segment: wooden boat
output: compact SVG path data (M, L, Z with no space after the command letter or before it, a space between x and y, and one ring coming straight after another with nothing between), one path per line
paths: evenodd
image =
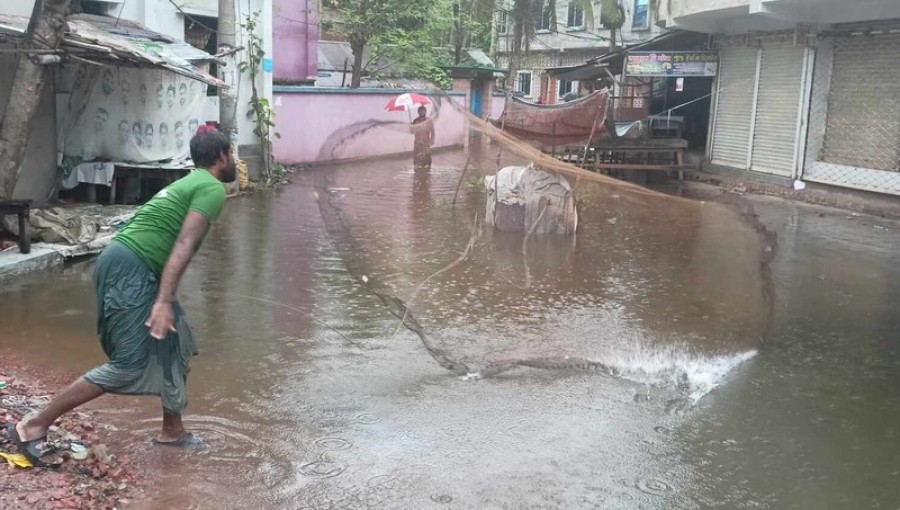
M587 143L592 135L596 136L600 133L609 103L610 93L605 89L569 102L550 105L542 105L528 102L516 97L508 98L503 114L500 118L492 121L496 126L517 137L536 145L545 146L560 146L570 144Z

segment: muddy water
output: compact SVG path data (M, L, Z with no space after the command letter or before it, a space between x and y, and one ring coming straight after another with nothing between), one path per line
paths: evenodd
M276 193L232 200L181 285L182 300L201 342L190 378L189 426L205 441L203 449L186 454L151 447L147 441L157 427L158 401L107 396L95 406L117 427L116 448L136 456L152 476L142 508L850 508L895 506L900 499L898 364L900 224L759 200L754 204L765 224L779 234L779 253L772 265L776 301L769 302L756 233L729 210L699 203L648 202L578 184L583 212L577 238L533 238L523 259L521 235L484 233L468 261L420 286L431 275L457 258L469 239L473 217L483 211L483 195L476 185L464 185L457 208L450 206L462 162L458 154L438 155L430 177L414 176L409 161L387 161L310 172ZM14 349L33 363L78 373L103 359L93 331L94 309L89 262L70 266L63 275L40 275L0 288L4 327L0 349ZM429 336L446 351L472 365L495 360L569 355L593 359L617 368L618 376L572 370L544 371L522 369L482 380L461 380L442 369L355 276L365 275L410 304ZM341 225L325 224L317 195L341 212ZM526 262L532 285L524 289Z

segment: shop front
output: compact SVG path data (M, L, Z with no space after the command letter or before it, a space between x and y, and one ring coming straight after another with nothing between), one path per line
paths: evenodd
M799 40L786 34L773 34L763 37L738 37L718 40L720 65L715 90L708 155L712 164L795 178L802 167L806 133L808 108L814 50Z
M839 28L819 36L809 120L810 127L803 178L810 181L864 190L900 195L900 32L900 25L892 27L882 24Z

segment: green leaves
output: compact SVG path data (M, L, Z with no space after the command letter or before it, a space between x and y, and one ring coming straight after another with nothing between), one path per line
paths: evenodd
M450 79L439 66L454 63L453 54L467 48L487 49L490 45L492 9L484 7L490 0L405 0L401 2L393 0L324 0L323 5L331 9L338 19L334 21L335 31L346 36L354 51L365 52L367 61L363 60L360 69L354 69L354 74L382 77L397 77L428 79L449 87Z
M238 67L242 73L249 72L252 92L250 101L248 103L249 108L246 114L248 118L256 120L253 132L259 139L264 156L264 168L267 174L271 179L271 168L273 164L271 148L272 144L270 136L275 125L274 119L275 113L268 99L259 96L257 85L258 77L262 69L262 63L266 55L261 38L257 32L259 12L254 12L240 26L245 30L248 37L246 59L238 63ZM276 137L280 137L278 133L274 133Z
M608 29L617 29L622 27L625 22L625 12L618 0L600 0L600 5L601 9L600 16L600 22L602 26Z

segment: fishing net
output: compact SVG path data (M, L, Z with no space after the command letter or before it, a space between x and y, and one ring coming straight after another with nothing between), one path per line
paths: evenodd
M699 200L660 192L577 167L554 158L485 121L464 113L472 137L465 154L437 154L431 172L413 172L411 160L384 159L320 169L315 172L319 210L348 270L358 284L377 297L396 321L391 337L405 329L415 334L429 355L441 366L457 376L490 377L518 368L589 371L687 386L693 395L699 395L689 383L703 359L726 367L748 358L763 342L771 322L774 299L769 265L775 250L775 237L763 227L748 203L733 199ZM530 166L565 179L578 199L579 220L576 234L546 234L534 232L548 212L535 208L520 232L501 232L484 223L487 198L483 180L506 166ZM381 129L381 136L410 136L404 122L371 121L349 127L330 146L351 143L358 134ZM434 96L435 108L462 108L452 100Z

